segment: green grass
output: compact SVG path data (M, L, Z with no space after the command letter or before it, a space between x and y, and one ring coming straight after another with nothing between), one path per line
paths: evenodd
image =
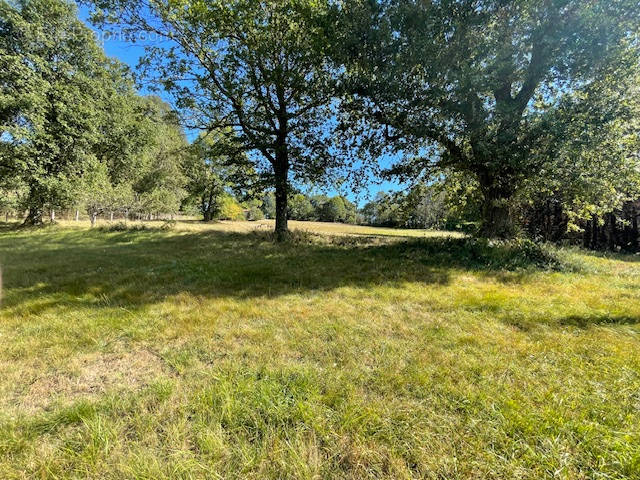
M0 313L0 479L52 478L168 479L227 478L528 478L640 478L640 258L636 256L602 256L575 250L493 245L427 232L411 232L420 238L392 237L393 232L298 224L294 228L321 233L297 235L291 244L277 247L259 224L213 224L179 223L174 230L106 231L70 226L0 233L0 255L4 276L3 304Z

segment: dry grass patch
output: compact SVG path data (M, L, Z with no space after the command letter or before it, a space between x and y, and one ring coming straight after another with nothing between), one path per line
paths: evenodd
M44 410L49 410L52 406L65 407L82 400L87 401L94 400L108 392L128 392L137 390L174 374L161 356L146 349L113 353L103 353L97 352L72 356L63 366L53 367L46 374L34 368L29 376L22 377L15 382L13 395L9 394L5 402L4 408L14 408L22 414L37 414Z
M214 232L239 233L260 232L269 233L274 230L275 220L245 221L215 221L206 223L193 219L173 222L161 220L153 221L133 221L123 222L119 220L112 222L101 220L97 222L97 227L106 230L111 228L115 230L124 229L125 225L134 230L172 230L178 232ZM420 229L402 229L324 222L290 221L288 222L290 230L308 233L342 237L349 236L393 237L412 238L425 238L444 237L461 238L465 236L458 232L454 232ZM87 229L91 224L87 221L80 221L60 220L57 225L69 229Z

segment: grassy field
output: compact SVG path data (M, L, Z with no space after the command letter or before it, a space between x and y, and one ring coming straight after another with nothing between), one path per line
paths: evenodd
M445 236L459 238L463 235L456 232L446 232L430 230L386 228L323 222L298 221L288 220L289 229L300 232L306 232L328 236L394 237L428 238ZM224 221L213 223L204 223L193 217L188 217L178 221L175 229L184 232L201 232L214 231L232 233L268 232L274 229L275 220L247 221ZM88 222L62 221L58 225L73 229L85 229L90 226ZM162 228L163 221L142 222L136 221L128 224L132 228L142 225L152 228ZM111 222L99 221L97 225L106 228L113 226ZM115 224L119 225L123 223L116 220Z
M0 313L0 479L54 478L127 479L282 478L585 479L640 478L640 256L598 255L568 249L553 252L562 261L550 269L499 246L478 244L441 233L292 222L293 228L317 233L298 233L292 243L280 247L269 240L269 222L206 224L180 222L169 230L109 231L70 223L44 229L0 232L0 257L4 272L3 304Z

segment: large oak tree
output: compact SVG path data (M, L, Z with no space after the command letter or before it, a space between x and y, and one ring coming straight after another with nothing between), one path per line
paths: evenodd
M410 176L452 169L476 179L483 198L481 234L492 237L507 237L514 231L510 208L512 199L526 179L542 174L541 155L531 155L539 149L539 141L549 145L549 135L555 134L543 117L564 95L607 76L626 76L638 69L638 36L640 9L637 1L534 0L518 1L490 0L352 0L340 3L343 22L337 48L339 62L345 67L348 95L346 127L352 129L359 119L366 119L382 143L389 141L395 150L413 154L394 168L393 172ZM435 146L438 152L427 151Z

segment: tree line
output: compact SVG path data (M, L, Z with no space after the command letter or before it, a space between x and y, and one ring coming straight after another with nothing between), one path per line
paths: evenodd
M2 89L0 105L0 173L1 208L7 213L25 213L25 224L40 224L47 215L54 221L56 211L73 210L87 214L93 223L98 215L149 216L178 210L185 195L182 162L188 143L174 111L157 97L143 97L136 94L131 76L124 65L105 56L90 29L79 20L72 4L56 0L36 0L13 4L0 2L0 82Z
M92 212L153 212L161 204L166 212L197 204L205 219L216 218L230 194L257 216L263 192L273 191L277 238L286 239L288 218L322 218L322 210L295 192L297 185L328 185L349 180L356 188L373 173L413 185L404 193L377 198L356 214L342 197L323 204L342 219L394 226L437 226L473 223L482 236L507 238L522 232L544 240L582 233L586 245L628 243L638 218L629 206L640 196L639 82L640 14L636 1L525 0L521 2L450 0L419 2L412 0L231 0L227 1L89 0L93 25L134 39L145 33L160 40L148 45L136 71L138 80L172 99L175 110L153 97L139 97L124 66L105 57L88 29L77 19L74 7L63 0L1 0L2 97L0 104L2 189L15 193L2 200L27 205L29 222L38 223L45 211L77 203ZM181 127L201 133L189 144ZM380 158L395 159L382 169Z

